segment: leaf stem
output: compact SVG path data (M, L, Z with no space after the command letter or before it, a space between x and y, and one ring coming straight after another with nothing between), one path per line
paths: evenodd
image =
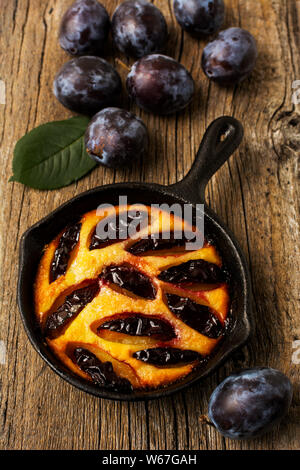
M215 426L209 419L206 415L201 415L199 419L199 420L201 424L205 424L211 426L215 428Z
M115 60L117 64L121 66L122 68L126 70L127 74L128 73L131 71L131 67L127 66L123 61L118 58L115 59Z

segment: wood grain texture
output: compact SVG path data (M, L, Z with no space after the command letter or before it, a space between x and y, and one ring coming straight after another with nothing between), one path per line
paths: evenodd
M241 26L252 32L257 39L259 56L255 72L245 82L231 89L221 88L207 80L200 68L201 56L205 41L198 41L183 33L175 21L171 0L157 0L153 2L163 11L169 26L170 35L166 53L176 58L190 70L197 85L196 95L190 107L180 114L167 118L146 114L130 104L124 91L123 104L143 118L150 131L150 150L142 165L131 170L113 171L99 167L77 183L58 191L36 191L16 183L9 183L14 144L23 134L42 123L72 116L57 101L52 93L53 78L60 66L70 58L58 46L57 33L60 18L72 0L0 0L0 78L6 85L6 105L0 105L1 135L1 165L0 172L1 216L0 261L2 294L0 298L0 338L6 345L6 363L0 365L1 391L0 414L0 449L298 449L300 440L300 365L292 363L293 341L300 340L299 307L299 205L297 166L300 152L300 106L292 103L292 82L300 79L300 0L226 0L226 26ZM16 290L18 263L18 246L21 235L28 227L74 195L100 184L127 181L151 181L166 184L178 181L189 169L205 129L213 119L224 114L232 115L241 120L245 129L245 137L240 148L214 177L207 190L207 201L236 235L248 259L253 285L256 326L250 341L221 368L201 383L186 391L171 397L146 403L120 403L97 399L75 389L51 372L32 348L23 329L16 303ZM280 427L261 439L247 442L237 442L222 438L214 429L199 423L199 416L207 411L208 398L216 385L234 370L255 365L266 365L278 368L287 374L294 384L294 398L290 412ZM111 14L120 1L102 0ZM113 57L111 45L106 55ZM118 68L124 80L126 74Z

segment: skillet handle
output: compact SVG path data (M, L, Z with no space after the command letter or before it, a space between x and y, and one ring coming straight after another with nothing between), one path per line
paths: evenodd
M232 117L224 116L213 121L207 129L201 143L194 162L190 170L182 180L171 186L177 194L180 194L188 200L192 200L195 203L205 203L205 189L208 182L214 174L225 162L233 153L237 149L241 142L244 134L242 125L239 121Z

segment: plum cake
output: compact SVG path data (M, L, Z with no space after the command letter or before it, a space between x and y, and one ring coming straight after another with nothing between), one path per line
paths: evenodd
M220 255L213 242L206 240L199 244L191 242L198 229L183 218L157 208L137 205L133 207L119 206L88 212L73 224L64 228L44 249L38 269L34 290L35 312L47 344L58 358L70 371L105 389L126 393L134 390L162 388L187 376L193 369L203 367L225 334L229 308L229 284Z

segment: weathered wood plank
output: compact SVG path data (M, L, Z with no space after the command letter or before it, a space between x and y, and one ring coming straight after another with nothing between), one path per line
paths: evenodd
M0 173L1 214L0 265L2 286L0 326L0 338L6 345L6 363L0 366L1 391L0 414L0 449L11 449L294 449L299 448L300 432L300 403L299 390L300 366L292 363L292 342L300 338L298 291L299 287L298 164L300 149L300 106L292 103L292 82L300 78L300 0L227 0L226 27L237 25L250 30L257 38L259 55L257 66L251 78L235 88L223 89L207 81L200 67L201 56L205 41L197 41L181 31L174 18L171 0L154 0L165 15L171 32L166 53L181 61L191 72L197 84L196 96L188 109L176 116L165 118L150 115L129 104L125 92L123 103L143 118L149 129L151 138L149 155L138 169L112 171L100 167L77 183L58 191L35 191L16 183L8 183L14 144L25 132L42 123L72 116L56 100L52 93L52 82L57 69L69 58L58 46L57 31L60 17L72 0L1 0L0 75L6 86L6 105L0 105L2 163ZM78 391L53 374L33 350L22 327L16 304L16 289L18 258L18 245L21 234L32 224L72 196L97 185L122 181L152 181L168 184L179 180L189 169L205 129L212 120L223 114L233 115L243 122L246 136L240 148L209 184L206 197L211 206L235 233L248 259L253 283L256 328L248 344L222 367L200 384L173 397L146 403L122 403L100 400ZM291 411L280 428L263 438L243 443L223 439L214 430L199 423L199 416L206 412L210 394L218 382L235 369L264 364L279 368L290 376L295 386L295 394ZM116 0L102 0L111 14L120 2ZM127 74L118 67L124 80ZM118 56L130 65L126 58Z

